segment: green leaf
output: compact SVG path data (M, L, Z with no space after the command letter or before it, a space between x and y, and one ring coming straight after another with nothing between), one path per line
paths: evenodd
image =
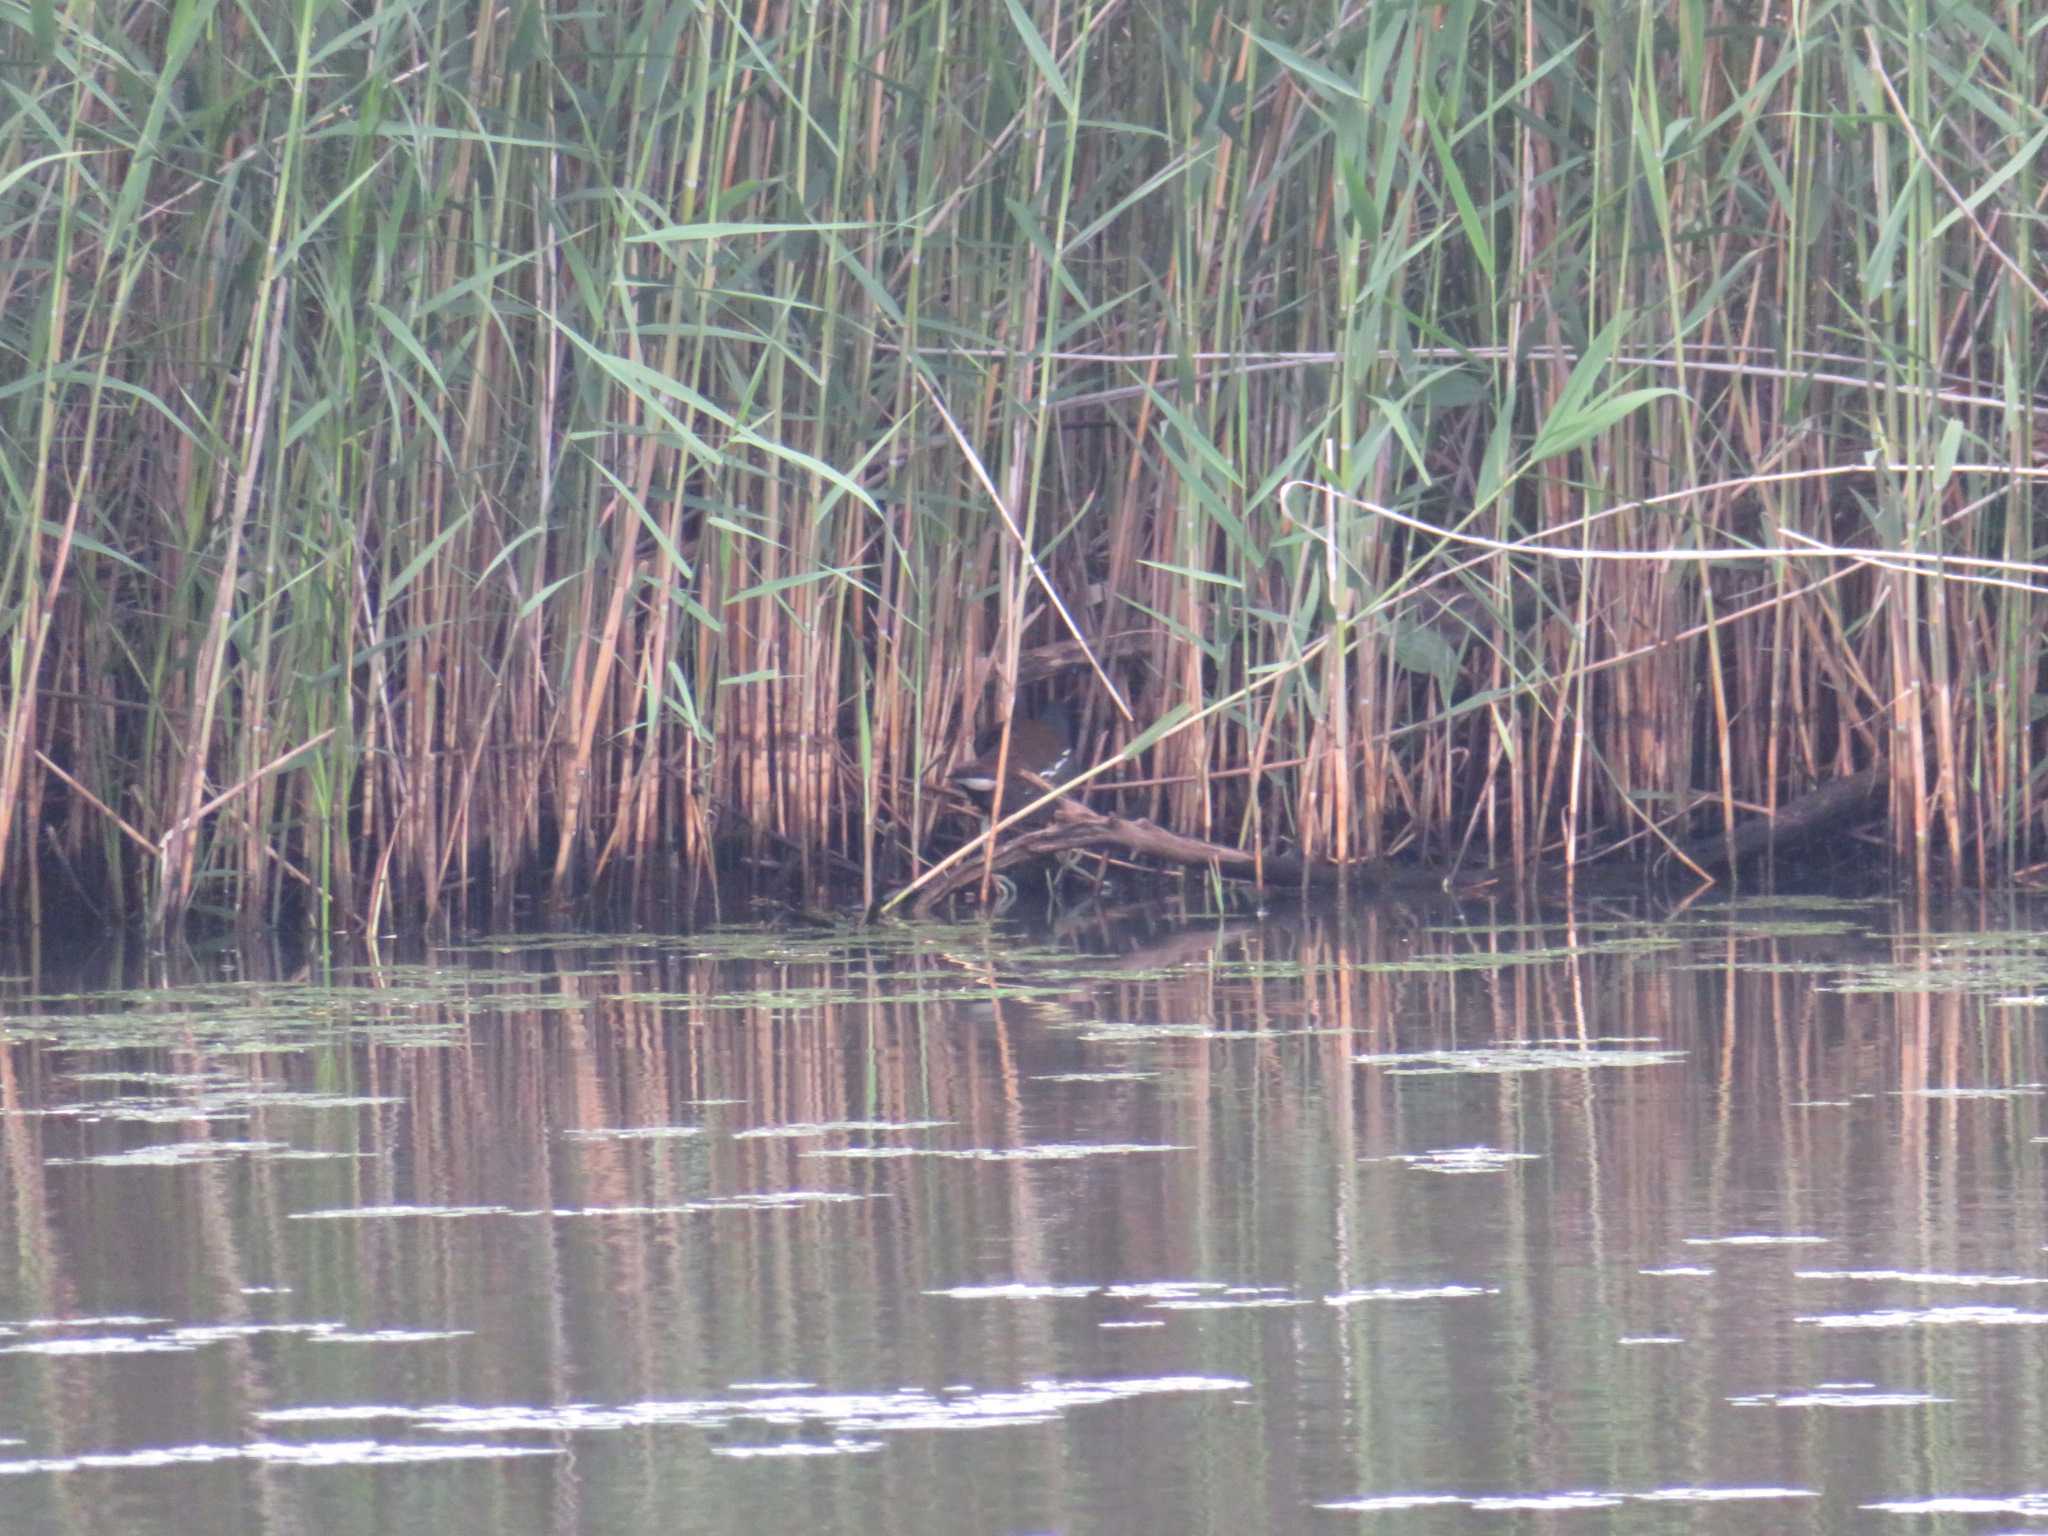
M1027 52L1070 118L1079 117L1079 106L1068 84L1061 74L1057 61L1020 0L1005 0L1011 20L1024 43Z
M1934 468L1934 488L1938 492L1945 489L1953 473L1964 434L1964 426L1961 418L1952 418L1945 424L1936 453Z
M1392 649L1395 662L1404 669L1433 678L1448 698L1454 686L1461 664L1461 651L1441 634L1424 624L1407 623L1396 626Z
M1149 727L1127 744L1119 756L1123 758L1135 757L1178 727L1191 713L1190 706L1184 703L1175 705Z
M1529 457L1533 464L1567 453L1595 437L1643 405L1657 398L1680 395L1680 391L1669 387L1653 387L1627 391L1572 410L1559 407L1544 423L1531 447Z

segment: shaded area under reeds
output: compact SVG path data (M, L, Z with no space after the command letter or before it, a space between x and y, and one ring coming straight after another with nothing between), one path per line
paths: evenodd
M1599 856L1690 857L1809 792L1866 772L1905 878L2000 879L2040 857L2042 281L2038 275L2048 38L2020 4L1725 7L1055 3L754 5L193 4L134 13L94 4L0 8L0 614L0 903L32 917L59 895L168 924L194 906L332 925L416 921L536 878L565 900L601 879L711 872L721 849L877 900L975 827L942 776L1020 697L1065 696L1083 719L1095 812L1309 863L1403 857L1516 871Z

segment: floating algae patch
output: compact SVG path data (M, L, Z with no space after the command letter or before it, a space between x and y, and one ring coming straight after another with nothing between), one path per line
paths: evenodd
M794 1138L808 1138L843 1133L883 1133L935 1129L951 1125L952 1121L936 1119L897 1120L848 1120L761 1126L733 1133L733 1139Z
M1824 1245L1832 1240L1820 1235L1800 1233L1736 1233L1721 1235L1683 1238L1682 1242L1688 1246L1712 1246L1742 1248L1796 1247Z
M413 1205L368 1205L288 1212L287 1219L298 1221L373 1221L409 1219L457 1220L496 1216L510 1216L526 1214L502 1205L448 1206Z
M1873 1270L1803 1270L1795 1272L1795 1278L1805 1280L1859 1281L1931 1286L1949 1286L1971 1288L1994 1287L2033 1287L2048 1285L2048 1277L2025 1275L1998 1275L1877 1269Z
M1073 988L1005 983L1001 986L961 983L939 986L924 983L900 984L875 979L859 978L828 985L772 985L744 990L712 993L696 991L626 993L619 996L620 1002L661 1007L686 1007L695 1011L815 1011L834 1006L914 1005L1064 999L1071 997Z
M223 1103L244 1108L311 1110L317 1111L397 1105L407 1102L403 1096L384 1094L355 1094L264 1088L230 1091L220 1097Z
M1999 930L1974 933L1948 933L1895 936L1891 941L1893 952L1889 959L1839 963L1828 968L1834 979L1821 989L1847 994L1915 994L1979 996L2010 1006L2048 995L2048 934L2019 930Z
M1100 1294L1101 1288L1093 1284L1060 1285L1051 1283L1004 1282L925 1289L922 1295L949 1299L1009 1301L1084 1298Z
M745 991L713 993L683 991L673 992L632 992L619 995L618 1001L628 1005L680 1008L703 1012L726 1011L778 1011L811 1012L834 1006L855 1006L877 1000L870 991L858 985L771 986Z
M188 1074L83 1073L70 1075L77 1082L134 1082L177 1089L188 1085L196 1090L191 1098L136 1094L0 1112L0 1119L12 1116L70 1120L82 1125L119 1124L186 1127L246 1123L259 1112L355 1110L404 1103L398 1095L350 1094L255 1087L243 1080ZM275 1142L195 1142L172 1148L150 1147L117 1154L69 1160L110 1166L206 1158L209 1145L217 1153L236 1146L284 1149L275 1155L330 1156L339 1154L300 1151Z
M1455 1300L1495 1296L1501 1294L1498 1288L1478 1285L1452 1283L1429 1286L1405 1287L1384 1286L1350 1290L1323 1298L1325 1304L1338 1308L1346 1308L1364 1303L1391 1301Z
M193 1140L150 1145L114 1153L74 1157L56 1157L45 1159L46 1166L144 1167L168 1167L220 1161L245 1154L277 1153L291 1150L288 1143L268 1141Z
M1153 1022L1089 1020L1062 1026L1073 1031L1076 1038L1089 1043L1139 1043L1147 1041L1184 1039L1230 1041L1261 1044L1284 1038L1317 1037L1356 1034L1356 1029L1339 1026L1293 1026L1261 1024L1247 1027L1226 1027L1194 1022Z
M1149 1309L1178 1312L1198 1312L1287 1309L1309 1306L1312 1302L1283 1287L1228 1287L1215 1295L1163 1298L1148 1303Z
M1800 1316L1793 1320L1827 1329L1852 1330L1902 1331L1934 1327L1968 1326L1985 1327L2032 1327L2048 1325L2048 1313L2009 1306L1975 1305L1953 1305L1922 1308L1887 1308L1867 1312Z
M1637 1492L1595 1489L1474 1496L1428 1492L1403 1492L1316 1503L1314 1509L1353 1513L1391 1513L1424 1508L1459 1507L1482 1513L1559 1513L1617 1508L1629 1503L1720 1505L1738 1502L1805 1500L1821 1497L1817 1490L1769 1486L1753 1487L1675 1487Z
M856 1203L885 1197L855 1192L812 1190L781 1190L718 1196L661 1204L623 1204L534 1208L517 1208L500 1205L452 1206L396 1205L341 1207L289 1212L288 1220L340 1222L355 1221L381 1222L416 1219L444 1221L501 1218L524 1221L611 1218L643 1219L650 1217L738 1212L766 1212L794 1210L812 1206Z
M108 1122L165 1125L187 1125L244 1122L251 1118L248 1110L222 1108L204 1103L187 1104L165 1099L130 1098L115 1100L100 1100L21 1111L0 1111L0 1116L33 1116L39 1118L73 1118L85 1123Z
M268 1336L294 1337L320 1343L387 1344L444 1342L472 1336L469 1330L389 1328L356 1330L336 1321L302 1322L230 1322L169 1327L142 1334L85 1332L0 1346L0 1354L84 1357L144 1354L191 1353L210 1346ZM104 1325L149 1325L150 1319L104 1319Z
M489 935L443 947L440 952L451 955L522 955L540 952L563 953L671 950L677 945L674 937L642 933L537 932L519 934Z
M599 1205L516 1212L519 1216L545 1216L556 1219L682 1215L731 1212L766 1212L792 1210L808 1206L856 1203L886 1197L857 1192L810 1190L783 1190L714 1196L662 1205Z
M1698 904L1662 920L1662 927L1695 938L1725 939L1824 938L1870 937L1876 919L1893 908L1889 898L1786 895L1782 896L1745 896L1731 901Z
M564 1139L585 1142L644 1141L683 1139L705 1135L706 1128L700 1125L645 1125L641 1126L591 1127L569 1129L560 1133Z
M299 1443L253 1442L229 1446L189 1445L0 1462L0 1477L31 1475L63 1475L81 1471L118 1472L243 1461L268 1466L364 1467L554 1456L564 1453L555 1447L468 1444L426 1445L350 1441Z
M1478 936L1497 941L1504 939L1541 939L1558 933L1568 927L1582 936L1628 936L1657 931L1660 925L1648 919L1623 919L1594 922L1581 920L1568 924L1560 919L1537 919L1525 921L1444 922L1422 925L1417 932L1442 937L1467 937Z
M1007 1148L924 1148L891 1146L826 1148L804 1151L803 1157L867 1160L916 1157L977 1162L1056 1162L1098 1157L1188 1151L1192 1148L1182 1145L1134 1143L1046 1143Z
M1519 1163L1539 1160L1539 1154L1502 1150L1484 1146L1470 1146L1364 1159L1368 1162L1390 1162L1425 1171L1449 1174L1480 1174L1504 1172Z
M1818 1388L1809 1391L1789 1393L1761 1393L1729 1397L1728 1402L1733 1406L1772 1406L1789 1409L1824 1408L1922 1407L1952 1403L1953 1399L1919 1391L1884 1392L1862 1383L1842 1387Z
M1096 1043L1134 1043L1157 1040L1214 1038L1229 1033L1201 1023L1148 1022L1092 1020L1065 1025L1081 1040Z
M63 1357L89 1357L159 1353L182 1353L191 1351L195 1346L159 1338L137 1338L119 1335L104 1335L43 1339L25 1343L0 1345L0 1354Z
M1668 954L1682 947L1683 941L1678 936L1662 934L1637 934L1560 946L1420 955L1401 961L1358 962L1340 968L1352 974L1412 974L1502 971L1522 967L1544 966L1598 956Z
M696 931L686 935L579 933L536 933L487 936L442 950L446 955L485 955L651 953L686 962L727 961L767 965L829 965L878 956L963 956L988 943L989 932L952 924L899 922L877 925L829 921L801 925L741 924ZM1000 959L1006 967L1037 961L1072 964L1072 954L1022 941L1004 934ZM988 963L985 954L972 963Z
M257 1420L274 1424L331 1424L355 1422L395 1422L438 1434L587 1434L664 1427L723 1429L736 1423L757 1423L792 1432L809 1425L835 1435L862 1436L879 1433L1023 1427L1055 1423L1077 1409L1150 1397L1246 1390L1249 1383L1233 1377L1170 1376L1158 1378L1038 1380L1013 1388L981 1388L936 1392L917 1387L834 1393L798 1388L754 1396L642 1401L612 1405L434 1405L418 1407L378 1404L287 1407L258 1412Z
M1745 957L1740 963L1744 974L1838 977L1846 963L1838 959L1769 959ZM1728 968L1725 958L1717 957L1692 961L1673 962L1673 971L1701 972L1724 974Z
M1533 1072L1659 1066L1681 1062L1687 1053L1680 1051L1595 1046L1584 1048L1569 1045L1489 1046L1462 1050L1357 1054L1354 1063L1383 1067L1389 1075L1448 1074L1503 1075Z
M1134 1070L1103 1070L1099 1071L1078 1071L1036 1074L1028 1080L1049 1083L1124 1083L1157 1081L1161 1075L1157 1072Z
M1131 1300L1156 1300L1181 1299L1207 1294L1224 1292L1230 1288L1226 1281L1160 1280L1116 1283L1106 1286L1104 1293L1109 1298Z
M1681 931L1692 939L1746 941L1791 939L1795 938L1826 939L1864 936L1870 931L1864 925L1837 919L1706 918L1686 924Z
M199 1073L111 1069L65 1073L67 1080L80 1083L103 1082L135 1083L157 1087L202 1089L234 1085L239 1080L217 1073Z
M366 1038L387 1046L433 1048L454 1042L473 1019L523 1012L587 1011L601 999L559 990L557 976L497 976L460 969L407 966L389 972L353 966L342 972L352 984L235 980L92 994L46 993L0 1015L0 1037L33 1038L84 1052L156 1048L171 1042L212 1059L288 1051L348 1038ZM107 1080L159 1081L117 1071ZM85 1074L71 1073L73 1080L92 1081Z
M710 1455L726 1458L746 1459L837 1456L874 1454L886 1449L885 1442L873 1440L854 1440L841 1437L827 1442L796 1441L754 1445L717 1445L710 1448Z

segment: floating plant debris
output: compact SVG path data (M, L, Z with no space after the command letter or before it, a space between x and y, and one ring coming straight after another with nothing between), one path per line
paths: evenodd
M77 1157L57 1157L44 1160L48 1166L141 1167L147 1166L164 1167L218 1161L244 1154L290 1152L290 1144L272 1141L192 1140L151 1145L120 1152Z
M1688 1237L1681 1240L1688 1246L1751 1247L1790 1247L1828 1244L1829 1239L1818 1235L1800 1234L1744 1233L1705 1237Z
M1860 1507L1874 1511L1902 1514L2014 1514L2031 1520L2048 1518L2048 1493L2028 1492L2005 1496L1938 1495L1917 1499L1874 1502Z
M566 1130L561 1133L564 1139L589 1142L610 1141L643 1141L683 1139L705 1134L705 1127L693 1125L655 1125L647 1126L579 1128Z
M342 1207L290 1213L290 1219L336 1221L417 1218L447 1220L499 1217L529 1219L637 1218L735 1211L777 1211L809 1205L847 1203L884 1197L866 1192L782 1190L733 1194L660 1204L627 1204L519 1209L503 1206L444 1207L419 1206L390 1206Z
M989 1162L1064 1161L1094 1157L1190 1151L1186 1145L1139 1143L1048 1143L1009 1148L846 1147L806 1150L801 1156L814 1158L861 1159L912 1157Z
M1885 1282L1915 1285L1974 1287L2026 1287L2048 1285L2048 1277L2008 1275L1987 1275L1876 1269L1872 1270L1795 1270L1795 1279Z
M471 1336L468 1330L423 1330L401 1329L353 1330L340 1322L241 1322L182 1326L140 1336L109 1334L41 1339L22 1343L0 1344L0 1354L56 1356L82 1356L187 1353L218 1344L266 1336L290 1336L323 1343L362 1344L414 1343L443 1341Z
M1094 1285L1061 1285L1009 1282L981 1285L964 1285L946 1288L927 1289L922 1293L929 1296L968 1300L1024 1300L1078 1298L1099 1294L1101 1288Z
M1814 1490L1773 1487L1734 1487L1712 1488L1675 1487L1641 1492L1613 1492L1586 1490L1541 1494L1472 1496L1437 1494L1392 1494L1318 1503L1313 1507L1328 1511L1374 1513L1438 1506L1462 1506L1481 1512L1558 1511L1611 1508L1632 1502L1679 1503L1716 1503L1818 1498Z
M1830 1329L1863 1329L1880 1330L1954 1326L2036 1326L2048 1324L2048 1312L2028 1311L2013 1307L1960 1305L1917 1309L1887 1309L1864 1313L1832 1314L1797 1317L1796 1321Z
M81 1470L116 1471L243 1461L279 1466L351 1467L507 1459L561 1455L559 1448L536 1446L496 1446L476 1444L419 1445L360 1441L339 1442L281 1443L259 1442L238 1446L197 1445L66 1457L0 1461L0 1476L68 1473Z
M1436 1286L1410 1287L1375 1287L1352 1290L1324 1297L1325 1303L1333 1307L1346 1307L1368 1302L1455 1299L1497 1295L1501 1292L1495 1287L1449 1284Z
M1367 1162L1392 1162L1425 1171L1447 1174L1483 1174L1504 1172L1518 1163L1538 1160L1538 1154L1505 1151L1485 1146L1441 1149L1411 1154L1393 1154L1382 1158L1366 1159Z
M381 1205L337 1208L290 1212L289 1220L348 1220L427 1219L452 1220L515 1214L512 1208L504 1206Z
M816 1457L871 1454L885 1449L885 1442L874 1440L863 1441L836 1439L826 1443L792 1442L776 1445L734 1446L713 1446L710 1454L736 1459Z
M1463 1073L1490 1075L1598 1068L1626 1068L1665 1065L1683 1061L1687 1053L1680 1051L1594 1047L1532 1045L1487 1047L1458 1050L1370 1053L1353 1056L1354 1063L1384 1067L1390 1075L1417 1075L1435 1073Z
M954 1123L946 1120L927 1119L899 1121L877 1120L848 1120L763 1126L733 1133L733 1139L780 1138L804 1138L843 1133L881 1133L942 1128Z
M939 1394L911 1387L873 1393L822 1393L805 1390L729 1398L638 1402L607 1407L578 1403L556 1407L439 1405L424 1407L327 1405L267 1410L255 1416L261 1423L294 1424L397 1421L429 1432L454 1434L583 1433L671 1426L718 1428L746 1420L791 1427L814 1423L832 1434L854 1437L890 1432L1027 1426L1054 1422L1075 1408L1152 1396L1245 1390L1248 1381L1199 1375L1154 1378L1034 1381L1013 1389L960 1388Z
M1035 1075L1031 1081L1053 1083L1096 1083L1145 1082L1158 1080L1160 1076L1158 1072L1131 1070L1105 1070L1101 1071L1081 1071L1041 1074Z
M1165 1311L1211 1311L1301 1307L1311 1303L1283 1287L1227 1287L1219 1291L1203 1295L1159 1297L1148 1303L1149 1309Z
M1736 1406L1773 1406L1781 1408L1856 1408L1915 1407L1951 1403L1952 1399L1923 1392L1882 1392L1872 1388L1843 1386L1835 1387L1822 1386L1808 1391L1782 1394L1762 1393L1728 1398L1730 1404Z

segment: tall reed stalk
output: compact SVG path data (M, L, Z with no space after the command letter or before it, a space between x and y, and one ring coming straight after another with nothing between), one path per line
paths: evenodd
M1617 6L1086 0L480 6L455 0L188 0L142 9L0 3L0 615L0 900L31 921L55 895L170 926L193 908L375 927L497 904L526 876L565 902L602 880L709 874L719 851L792 869L811 890L853 871L870 899L964 826L941 771L1022 697L1067 693L1105 754L1185 711L1097 796L1195 835L1349 859L1404 852L1527 868L1629 845L1661 856L1865 768L1890 785L1889 843L1910 879L1998 878L2036 862L2048 803L2039 781L2043 292L2032 229L2044 202L2048 37L2021 3Z

